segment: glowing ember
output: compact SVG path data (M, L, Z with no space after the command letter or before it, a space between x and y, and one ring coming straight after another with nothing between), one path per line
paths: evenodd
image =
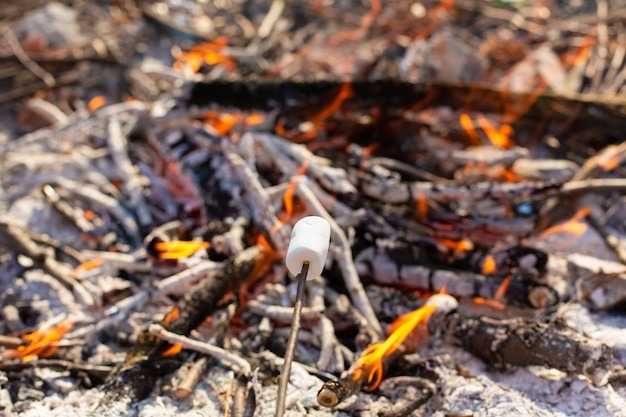
M493 273L496 269L496 264L494 259L492 255L487 255L484 260L482 267L482 272L484 275L488 275Z
M32 333L21 336L26 344L13 349L7 349L2 354L3 359L9 359L20 358L25 361L31 360L36 357L47 357L51 355L56 351L57 347L56 343L73 327L74 323L73 319L68 318L56 327L51 327L45 326Z
M418 325L426 325L430 316L437 310L437 305L426 305L417 310L402 316L395 320L390 327L391 333L387 339L382 343L378 343L371 346L363 352L362 356L356 361L352 379L357 380L361 378L364 371L367 376L367 386L363 389L369 392L377 388L382 380L384 372L383 365L383 358L388 356L395 352L398 348L405 340L415 330Z
M162 242L158 242L155 244L155 248L158 253L158 257L164 259L177 259L189 257L202 248L209 248L211 243L199 241L177 241Z
M87 106L90 111L94 111L103 106L107 103L107 99L103 96L96 96L89 101Z
M554 226L547 229L542 233L542 237L545 237L555 233L565 233L573 235L575 238L585 233L588 227L588 225L583 222L585 217L587 217L591 212L589 208L585 207L577 212L571 219L563 223Z

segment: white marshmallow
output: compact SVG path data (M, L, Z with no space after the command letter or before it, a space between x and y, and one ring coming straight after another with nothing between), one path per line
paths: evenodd
M329 245L331 229L329 223L324 218L316 216L311 216L300 219L294 226L291 234L291 238L286 257L286 266L295 277L300 273L304 262L309 262L308 279L313 279L320 275L324 267Z

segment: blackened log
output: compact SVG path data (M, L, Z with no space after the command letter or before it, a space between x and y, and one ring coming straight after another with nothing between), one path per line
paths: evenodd
M536 91L520 92L504 91L499 87L483 83L436 81L421 83L385 79L366 81L353 81L349 84L354 95L343 105L347 109L358 113L359 107L362 113L374 106L387 116L406 119L405 112L428 97L430 106L447 106L457 109L470 108L477 112L501 114L511 108L523 107L528 103L533 103L519 120L531 125L550 120L552 126L566 125L574 132L594 132L593 137L604 137L611 143L621 143L622 137L617 133L622 131L622 121L626 115L626 99L619 96L601 96L589 94L564 94L545 91L537 95ZM345 80L318 80L272 81L253 79L240 79L232 81L213 81L191 84L186 104L190 106L206 106L213 103L244 109L282 110L286 117L310 114L317 107L322 107L332 101L344 84Z
M463 347L497 369L506 369L512 366L538 365L551 367L568 373L581 374L590 378L593 383L599 386L606 384L612 371L613 353L609 346L580 334L567 326L562 320L546 321L537 321L521 318L506 320L498 320L485 317L468 317L457 312L448 316L445 321L446 340Z

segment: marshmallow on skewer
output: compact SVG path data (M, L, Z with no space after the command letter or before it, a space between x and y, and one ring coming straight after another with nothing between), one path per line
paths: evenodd
M294 226L292 230L291 238L286 257L286 265L289 270L294 276L298 276L302 269L303 263L308 262L309 266L307 277L311 279L315 278L321 274L324 267L329 245L331 231L329 223L324 218L316 216L310 216L300 219Z

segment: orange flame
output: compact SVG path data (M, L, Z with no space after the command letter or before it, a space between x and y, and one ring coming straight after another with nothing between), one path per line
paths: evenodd
M189 257L202 248L208 248L211 246L209 242L195 241L182 241L174 240L176 241L162 242L158 242L155 244L155 248L158 253L158 257L164 259L177 259Z
M496 269L496 264L494 259L492 255L487 255L484 260L482 267L482 272L484 275L488 275L493 273Z
M583 222L584 218L590 214L591 210L587 207L583 207L569 220L560 224L558 224L547 229L540 236L545 237L555 233L567 233L577 237L585 233L588 227L588 225Z
M21 358L22 360L27 361L39 356L43 357L47 357L53 354L57 348L56 343L72 328L75 322L69 317L56 327L51 327L45 326L32 333L21 336L26 344L13 349L7 349L1 355L5 359Z
M367 375L367 386L363 389L368 392L372 391L377 388L382 380L384 372L383 365L383 358L388 356L397 350L398 348L415 329L419 325L425 326L429 318L437 309L437 305L427 305L400 317L393 322L390 327L391 335L382 343L374 344L364 351L360 358L356 361L352 379L356 380L360 379L364 371Z

